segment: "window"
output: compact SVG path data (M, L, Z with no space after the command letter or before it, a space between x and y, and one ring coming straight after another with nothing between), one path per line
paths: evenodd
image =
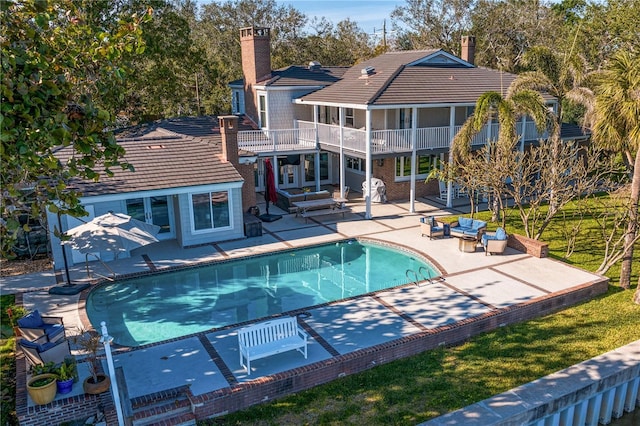
M228 192L224 191L222 192L212 192L191 194L191 201L193 216L193 231L201 231L210 230L215 228L230 227L230 209Z
M440 164L438 156L431 155L423 156L418 155L416 158L417 163L416 172L416 178L424 179L434 168L438 168ZM405 180L411 176L411 156L406 157L396 157L396 180Z
M315 182L315 154L307 154L304 156L305 176L305 182ZM329 160L328 153L320 153L320 180L329 180Z
M262 128L267 127L267 113L266 108L267 110L266 101L266 96L264 95L259 95L259 109L260 121L260 125Z
M362 159L346 156L345 157L346 168L352 170L352 171L363 172L365 171L365 161Z
M353 108L346 108L345 111L345 126L353 128L354 126L354 112Z

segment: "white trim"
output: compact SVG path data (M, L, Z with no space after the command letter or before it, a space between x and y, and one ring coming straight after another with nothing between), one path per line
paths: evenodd
M225 191L208 191L188 193L187 196L187 200L189 211L189 222L191 235L196 235L211 234L219 232L232 230L234 227L233 202L233 198L232 191L227 190ZM222 227L216 227L198 230L195 229L195 225L193 207L192 194L199 194L209 192L209 196L213 192L227 192L228 200L228 205L229 225Z
M204 191L217 192L231 189L242 188L243 181L237 181L233 182L227 182L225 183L182 187L166 188L155 190L144 191L124 192L113 194L90 196L82 197L78 200L83 204L108 202L124 200L132 198L140 198L167 195L176 195L192 193L196 191Z

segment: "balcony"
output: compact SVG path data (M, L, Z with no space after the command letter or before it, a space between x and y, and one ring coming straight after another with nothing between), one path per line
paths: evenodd
M307 151L316 149L316 140L324 148L334 151L339 151L341 144L345 150L362 154L366 154L366 131L327 124L315 123L303 121L298 121L298 129L242 131L238 133L238 140L240 148L260 154L272 154L299 151ZM398 154L412 153L412 129L391 129L389 130L372 130L371 135L371 155ZM416 128L416 150L422 152L432 150L445 150L450 147L452 136L450 126L443 127ZM494 123L485 127L473 138L472 145L476 147L483 145L489 140L494 140L498 138L499 125ZM533 122L527 122L525 126L525 140L529 141L547 137L547 133L539 134ZM518 122L517 127L518 134L522 134L522 123ZM454 133L458 132L462 126L455 126Z

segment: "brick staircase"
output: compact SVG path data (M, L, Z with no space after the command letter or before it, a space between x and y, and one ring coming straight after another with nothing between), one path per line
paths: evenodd
M178 426L195 425L196 423L188 395L188 387L184 386L139 398L133 398L131 402L133 426Z

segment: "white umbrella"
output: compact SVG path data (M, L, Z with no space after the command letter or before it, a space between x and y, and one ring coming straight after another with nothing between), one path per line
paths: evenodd
M83 253L92 253L106 251L118 253L127 251L159 241L155 236L160 230L159 226L140 221L125 214L111 212L97 217L90 221L69 230L65 233L70 239L62 242Z

